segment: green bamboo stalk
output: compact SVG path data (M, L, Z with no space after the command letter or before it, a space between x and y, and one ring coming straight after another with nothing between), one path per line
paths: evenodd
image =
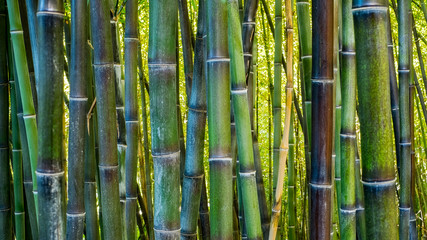
M122 235L121 214L119 192L119 169L118 164L116 120L115 101L115 86L113 54L112 36L109 15L109 10L108 3L104 1L94 0L90 2L91 15L92 45L94 48L94 75L96 92L97 110L97 124L99 144L99 166L100 204L102 212L101 234L103 239L121 239Z
M341 198L339 207L340 209L340 233L341 239L356 239L357 232L356 215L356 181L360 181L356 177L356 169L355 165L356 153L356 67L356 57L353 19L352 10L352 2L349 0L343 0L342 5L342 50L340 54L341 60L341 76L342 107L340 139L341 147L340 171L341 175Z
M332 202L332 193L333 189L332 170L333 126L333 98L334 76L333 68L334 56L333 52L334 40L333 28L334 24L333 20L334 2L330 1L313 1L312 11L313 21L313 40L312 44L313 48L312 73L312 97L313 101L312 110L312 125L311 146L312 153L311 157L310 178L309 225L309 235L310 239L330 239Z
M280 151L280 141L282 136L281 123L281 77L282 71L281 67L282 47L282 0L275 0L275 19L274 42L275 42L274 49L274 85L272 102L273 108L273 194L275 194L277 188L278 174L279 159ZM275 204L273 199L273 206Z
M300 56L302 63L302 69L303 74L302 80L304 85L305 95L304 104L306 119L307 137L308 137L305 141L309 143L308 145L311 146L310 136L311 138L311 111L312 101L311 86L312 52L312 38L310 26L310 14L309 9L310 5L307 0L297 0L296 4L297 14L297 22L299 31L300 51L301 51ZM307 167L307 176L309 176L309 170ZM309 166L309 164L306 165Z
M63 189L65 182L62 160L63 146L63 120L63 64L63 27L64 9L62 0L42 0L39 4L37 15L38 25L38 37L40 50L38 62L41 70L38 76L39 106L38 138L39 146L37 171L36 171L39 194L39 199L38 203L39 209L39 235L40 239L63 239L65 236L65 224L64 220L65 212Z
M207 1L207 26L209 30L207 37L207 91L209 138L210 142L209 147L210 187L210 225L211 223L210 232L212 239L232 239L233 233L232 214L233 200L232 177L232 172L230 118L230 95L229 56L227 36L227 2L224 0Z
M142 121L143 121L142 125L144 142L143 141L144 147L144 157L146 160L145 168L145 172L146 192L148 221L147 225L149 230L149 239L154 240L153 225L153 209L152 202L151 179L151 168L149 148L148 132L148 128L146 108L146 100L145 95L146 85L144 84L145 80L145 76L143 73L142 61L141 52L141 43L138 46L138 56L139 80L141 92L142 117Z
M87 2L71 0L71 22L70 69L69 73L70 85L70 101L69 105L70 119L68 153L68 192L67 215L67 239L82 239L84 230L85 215L84 182L85 143L85 139L87 130L86 122L86 111L88 107L87 87L88 69L87 65L90 60L87 47L88 29L86 24L88 19Z
M209 217L208 200L207 196L206 183L205 176L203 177L202 188L202 192L201 196L199 212L200 225L200 231L201 239L208 240L210 239L210 226Z
M289 145L289 135L291 122L293 90L293 15L292 13L293 5L291 0L285 0L286 12L286 28L287 46L286 57L287 61L286 76L287 80L286 89L286 97L284 131L281 141L279 151L279 156L277 172L277 180L273 208L272 206L272 211L270 227L269 239L276 239L277 235L277 227L279 223L279 218L281 215L281 208L283 188L286 162L286 159L288 155ZM280 11L280 15L281 17L281 8L276 9L276 22L277 20L277 12ZM281 35L281 30L274 35L276 36ZM281 48L276 50L275 56L279 50L281 55ZM276 26L276 31L281 25ZM276 37L276 45L278 40ZM277 64L275 60L275 68Z
M37 85L38 62L38 56L39 48L36 46L38 45L37 40L37 18L36 14L37 12L38 0L27 0L25 1L26 9L26 13L28 21L29 38L30 40L31 46L32 60L34 68L36 87ZM34 90L33 93L34 95Z
M389 68L387 46L387 33L388 9L386 1L376 1L374 6L372 1L358 0L353 3L353 12L355 31L355 37L357 53L356 58L357 80L362 149L362 182L364 191L366 220L366 239L398 239L395 187L395 172L392 147L391 105L390 100Z
M186 158L183 182L181 213L181 239L197 239L197 221L199 213L200 201L204 178L204 168L203 163L205 130L206 122L206 88L204 62L204 51L205 45L204 36L205 26L205 1L199 1L199 10L198 25L196 39L194 69L193 78L189 103L189 108L187 130L187 145Z
M293 117L294 114L292 110L291 115L291 123L289 135L289 139L288 174L288 204L287 203L288 211L288 239L291 240L297 239L297 229L296 198L297 193L296 184L296 179L295 177L297 173L295 165L296 161L295 156L296 151L295 150L295 143Z
M411 1L398 0L398 19L399 55L398 62L399 84L399 100L400 122L400 139L399 143L400 151L400 173L399 178L400 182L399 203L399 239L409 239L410 234L409 230L409 226L411 206L411 154L410 107L410 94L409 85L411 74L410 72L411 66L412 40L411 35L412 25L410 16L411 12Z
M7 66L8 62L7 51L7 35L6 4L4 0L0 1L0 32L4 33L0 39L0 50L2 53L0 57L0 132L0 209L0 229L1 227L0 236L1 239L9 240L13 238L12 225L12 206L10 192L11 194L10 185L11 179L9 161L9 85L8 70Z
M26 235L25 228L26 221L25 220L24 195L23 182L23 172L22 151L20 139L19 130L18 117L16 113L17 109L17 105L15 85L14 79L10 84L11 119L12 127L12 141L13 177L14 208L15 222L15 236L17 240L24 240Z
M177 1L165 0L159 1L150 1L150 13L149 46L148 61L150 84L150 106L152 137L152 151L154 166L154 229L156 239L178 239L180 231L179 208L179 195L180 175L179 171L180 161L178 126L176 102L176 63L177 61L175 53L177 28Z
M13 47L14 61L16 67L17 77L21 99L23 112L23 117L25 125L25 129L27 137L29 157L31 165L31 172L33 184L33 191L36 214L38 217L38 201L37 180L35 172L37 164L37 129L36 116L31 89L30 79L27 62L24 40L20 15L18 1L14 0L7 0L7 5L8 7L11 39Z
M411 76L409 84L409 96L410 102L409 106L410 114L410 128L411 150L411 183L410 187L411 205L410 215L409 222L409 238L412 240L418 239L417 225L416 221L415 210L416 210L418 213L419 209L415 209L417 207L416 202L417 202L416 195L415 185L416 177L416 166L415 151L414 122L414 100L415 88L414 79L416 76L414 68L412 66L411 72ZM412 16L412 13L409 14ZM412 56L411 59L412 61Z
M190 100L193 77L193 48L191 42L192 38L191 35L192 29L190 23L188 12L187 0L179 0L178 3L179 16L179 20L181 32L181 37L183 53L184 64L185 84L188 102ZM182 167L181 170L185 170ZM182 163L184 161L181 159ZM185 166L183 164L182 164L180 165Z
M125 43L125 115L127 136L126 141L128 145L126 152L126 207L125 219L126 231L126 239L131 240L137 240L136 225L137 191L137 167L139 128L139 118L137 98L138 75L137 74L137 54L139 42L138 33L138 9L136 0L128 0L126 3L126 12Z
M21 99L19 88L19 82L15 80L17 75L13 57L11 42L7 45L9 46L8 50L9 62L12 64L9 64L9 81L15 85L13 89L16 96L16 113L18 120L19 135L21 140L22 153L23 163L23 180L25 200L26 215L26 219L25 223L26 227L26 232L30 232L31 230L31 235L28 234L26 235L28 239L38 239L38 231L36 210L35 201L33 193L33 184L32 180L29 153L27 141L27 137L25 129ZM29 231L27 227L29 227Z
M262 239L261 221L258 200L256 181L256 174L254 160L250 114L249 108L252 107L248 101L248 88L246 87L244 59L242 49L243 49L241 32L238 8L238 1L229 0L227 3L228 11L228 40L230 59L231 91L233 107L236 124L236 131L238 151L240 183L242 191L242 199L245 217L245 221L248 239Z

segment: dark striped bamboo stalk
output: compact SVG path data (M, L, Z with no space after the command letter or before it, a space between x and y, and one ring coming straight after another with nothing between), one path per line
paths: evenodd
M313 48L312 71L312 124L311 145L312 154L311 156L310 179L309 224L309 235L310 239L330 239L332 202L332 158L333 136L333 97L334 77L333 68L334 56L333 52L334 48L334 24L333 20L334 4L333 0L329 0L325 1L315 0L312 7L312 44Z
M65 182L63 164L62 160L63 148L63 94L64 84L63 79L63 68L64 64L63 51L63 28L64 8L62 0L40 0L37 13L38 29L38 46L41 50L38 57L39 68L44 70L38 73L38 91L39 95L38 104L39 121L38 122L38 140L39 144L37 169L36 173L39 192L39 199L38 203L39 209L39 239L64 239L66 230L64 221L65 213L64 193Z
M342 42L340 78L341 82L342 104L342 108L340 138L341 152L340 156L341 190L341 196L339 208L340 210L340 233L341 239L356 239L356 181L360 181L356 177L356 169L355 165L356 153L356 55L355 48L354 27L352 11L352 4L351 0L342 0Z
M12 126L12 144L13 176L13 182L14 190L13 188L14 200L15 232L15 236L17 240L24 240L26 235L25 223L25 210L23 182L23 172L22 151L19 132L19 128L17 112L17 103L16 96L15 83L13 80L10 84L11 120Z
M362 182L364 191L366 222L366 239L398 239L395 187L395 172L392 147L392 133L388 54L387 49L387 37L388 3L382 0L374 1L358 0L353 2L353 15L355 30L355 38L357 53L356 58L357 80L362 150Z
M23 118L25 125L25 130L27 138L29 156L31 168L31 173L33 185L33 191L36 216L38 216L38 205L37 179L35 175L35 172L37 164L37 133L36 112L34 106L28 68L23 34L18 1L16 0L7 0L8 12L10 27L11 40L13 49L14 61L16 69L18 83L23 112Z
M137 167L139 128L139 120L137 96L138 79L137 70L137 57L139 41L138 34L138 9L136 0L128 0L126 3L126 12L125 43L125 104L126 136L127 149L126 150L126 175L126 211L125 215L126 235L126 239L131 240L137 240L136 225L137 193Z
M245 217L245 221L248 239L262 239L261 221L259 209L256 181L256 173L255 169L252 138L251 129L250 108L248 96L248 88L246 87L244 59L242 50L243 48L241 31L239 31L240 25L238 6L237 0L230 0L227 2L228 12L228 43L230 59L231 92L235 121L239 163L240 186L242 191L242 199Z
M34 68L35 77L36 85L37 86L38 61L38 54L39 50L37 40L37 16L36 16L38 4L38 0L25 0L26 9L26 13L28 21L29 37L31 45L32 60Z
M92 46L94 47L94 65L93 63L97 111L97 122L99 149L99 161L98 172L99 170L100 200L102 213L101 234L104 239L121 239L122 235L121 214L119 192L119 174L117 144L117 135L115 103L115 86L112 37L109 14L109 9L108 2L97 0L90 1Z
M13 236L12 227L12 206L10 192L11 194L10 186L11 178L9 160L9 85L8 70L7 43L8 39L7 38L6 2L3 0L0 3L0 30L3 34L0 38L0 52L2 52L0 59L0 230L0 239L10 240Z
M87 2L71 0L71 26L70 67L69 73L70 89L70 101L69 105L70 119L68 149L68 193L67 216L67 239L83 239L85 216L84 185L85 170L84 166L85 158L85 140L87 129L86 120L86 112L88 103L87 90L88 69L87 65L91 63L90 57L87 47L88 32L87 23L88 19Z
M206 121L206 90L204 53L205 43L204 34L206 13L205 15L205 0L199 1L199 10L198 25L196 37L194 69L189 104L189 108L187 130L187 141L186 158L183 182L181 214L181 239L197 239L197 226L202 188L204 184L204 168L203 164L204 148L204 141Z
M400 170L399 179L401 188L399 194L399 239L409 239L409 225L411 206L411 148L410 103L410 93L409 84L411 76L410 69L411 71L412 41L412 33L411 35L412 26L410 14L411 10L411 2L406 0L398 0L398 10L397 14L398 20L398 30L399 48L398 65L399 87L399 101L400 123L400 139L399 143L400 153Z
M277 171L277 181L274 200L272 208L272 211L270 227L269 239L272 240L276 239L278 225L281 214L282 197L286 162L288 156L289 146L289 140L292 110L293 86L293 16L292 11L293 5L291 0L285 0L286 12L286 30L287 46L286 57L287 61L286 70L286 76L287 80L286 89L286 97L284 130L280 145L279 154L279 159ZM276 10L276 21L277 19L277 11L281 10L281 8ZM274 50L279 51L281 56L281 48ZM281 35L281 31L278 35L277 31L275 36ZM280 26L276 26L276 31ZM276 38L276 45L277 43L278 39ZM277 64L275 60L275 68Z
M227 2L224 0L207 1L207 28L209 29L207 37L207 91L209 138L210 142L209 147L210 187L210 233L212 239L232 239L233 235L233 223L232 212L233 206L232 169L231 146L230 113L230 95L229 56L227 36L227 26L228 22L227 9Z
M152 151L154 167L154 230L156 239L178 239L180 232L179 206L180 184L180 160L177 113L176 102L176 64L177 60L175 55L177 28L177 1L169 0L163 0L157 1L151 0L150 5L149 46L148 61L150 85L150 104L152 143Z

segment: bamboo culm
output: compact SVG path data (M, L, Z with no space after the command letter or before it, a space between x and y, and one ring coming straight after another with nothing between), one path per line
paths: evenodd
M36 112L34 105L28 68L22 26L18 1L14 0L7 0L9 22L11 39L13 51L13 57L17 73L16 78L19 88L20 95L22 106L22 114L25 125L25 130L31 169L31 177L33 184L33 191L36 216L38 216L38 197L36 172L38 151ZM39 221L34 219L36 224Z
M86 112L88 103L87 92L88 67L89 53L87 47L88 31L86 23L88 18L88 7L86 2L71 0L71 39L69 79L70 83L70 101L69 106L70 116L68 160L68 192L67 215L67 229L66 233L67 239L80 239L83 237L85 218L84 179L85 144L85 140L87 129L86 122Z
M99 173L100 199L100 204L102 212L101 225L101 234L103 239L121 239L122 235L121 214L119 192L119 169L118 164L116 119L115 102L115 86L112 37L109 15L109 10L108 3L104 1L94 0L90 2L92 47L94 47L94 62L93 64L97 111L97 138L103 141L98 141L99 145L99 164L98 169Z
M204 143L206 120L206 90L204 52L205 54L205 20L206 16L205 11L205 0L199 1L199 10L198 25L196 37L195 52L195 60L191 91L189 103L189 107L187 131L187 140L186 159L183 179L181 223L181 239L197 239L197 224L202 188L204 184L204 169L203 165Z
M39 95L38 104L39 108L38 135L39 149L38 147L37 181L39 192L38 197L39 215L38 213L39 227L39 239L60 239L65 237L65 198L64 193L65 182L63 166L63 120L63 91L64 87L63 76L63 68L64 64L63 51L63 28L64 8L62 0L43 0L39 2L37 16L37 20L39 24L38 31L39 48L44 50L39 52L38 61L40 69L44 69L38 74L38 87Z
M178 239L180 234L179 204L180 188L180 159L177 112L176 103L176 65L177 61L175 53L176 46L177 26L177 1L169 0L150 0L149 5L151 10L149 16L150 19L148 61L150 85L150 108L152 136L152 152L154 168L154 233L156 239Z
M126 15L125 42L125 110L126 132L127 130L126 139L127 146L126 153L126 160L125 165L126 171L125 175L126 179L126 203L125 212L126 234L126 239L131 240L137 240L136 227L137 191L137 167L139 127L137 92L138 81L137 68L137 52L139 43L138 34L138 15L137 0L128 0L126 3Z
M245 216L245 221L248 239L262 239L262 234L256 182L253 148L251 129L251 123L249 110L248 93L248 88L246 87L244 59L242 49L243 49L241 31L235 31L240 28L240 24L238 6L237 0L228 0L227 4L228 10L228 43L230 59L231 91L234 114L236 125L236 132L238 151L239 164L240 185L242 192L242 199Z
M381 0L376 1L374 6L372 1L358 0L353 2L354 33L357 51L356 60L356 67L360 122L362 150L362 180L365 203L366 227L366 239L397 239L398 234L395 190L395 172L392 147L392 137L389 71L387 44L388 3ZM377 132L373 136L371 132Z
M209 137L210 141L209 148L210 184L210 233L212 239L232 239L233 235L233 224L232 213L233 205L232 172L230 116L230 78L229 74L230 64L227 36L227 26L228 22L227 9L227 2L224 0L215 0L211 1L207 1L207 27L209 30L207 37L207 62L206 66L207 76L207 99L208 115Z

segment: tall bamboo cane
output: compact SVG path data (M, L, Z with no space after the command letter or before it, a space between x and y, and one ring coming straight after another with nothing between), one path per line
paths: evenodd
M70 84L70 101L69 106L70 116L68 160L68 193L67 216L67 239L82 239L84 230L85 215L84 188L84 182L85 136L87 128L86 123L86 113L88 102L87 93L88 63L90 61L87 47L88 31L86 23L88 18L87 3L83 1L77 1L71 0L71 33L70 66L69 74Z
M353 14L355 30L355 37L357 53L356 58L357 80L359 107L359 113L361 128L362 158L362 182L364 191L366 220L366 239L398 239L395 188L395 172L392 147L392 132L391 121L389 71L387 47L387 31L388 7L385 1L373 1L358 0L353 2Z
M7 0L8 12L10 27L11 40L13 45L14 63L15 63L20 94L22 102L23 116L28 145L28 149L31 166L31 172L33 184L33 190L36 213L36 217L38 214L37 179L35 173L37 162L37 131L36 114L34 106L27 62L24 41L21 21L20 18L18 0Z
M179 0L178 2L179 16L179 20L181 32L181 37L183 53L184 66L185 80L185 84L188 102L190 100L193 77L193 67L195 63L193 63L193 48L191 42L191 35L192 29L190 23L188 12L187 0ZM182 160L181 166L183 166L183 160ZM182 171L185 168L181 168Z
M204 181L203 157L204 151L204 141L206 121L206 92L204 53L205 43L204 38L205 20L206 16L205 11L205 1L199 1L199 10L198 25L196 37L194 73L192 74L193 78L189 103L189 107L187 131L187 143L186 158L184 174L182 195L181 230L181 239L197 239L197 222L203 181Z
M286 90L286 97L284 131L280 145L280 149L279 150L280 156L278 164L277 177L277 183L275 193L274 203L272 209L270 228L269 239L276 239L277 229L281 212L281 208L284 179L286 162L286 159L288 155L289 143L289 136L291 120L293 89L293 17L292 11L293 5L291 0L285 0L286 12L286 22L287 44L287 49L286 54L287 62L286 75L287 79ZM276 33L275 37L281 34ZM276 31L279 27L281 26L276 26ZM281 49L276 49L277 52ZM276 66L276 60L275 62L275 68ZM280 9L275 9L278 11Z
M179 153L178 125L176 107L176 60L175 52L176 42L177 1L165 0L159 1L150 1L149 55L148 53L148 60L150 83L150 103L152 138L152 151L154 166L154 229L156 239L178 239L180 230L179 211L179 192L180 178L179 169L180 163L179 159L180 151Z
M109 18L108 2L97 0L90 1L91 17L92 45L94 48L94 71L97 105L97 121L99 144L99 167L100 192L102 215L101 233L105 239L122 239L122 230L120 222L121 216L119 193L119 176L117 146L116 116L115 105L115 86L112 45L112 39L111 28Z
M275 194L277 187L278 175L278 171L280 155L280 143L282 135L281 114L282 109L281 106L281 76L282 72L281 68L282 52L282 0L275 0L275 19L274 42L275 42L274 49L274 85L272 102L273 108L273 194ZM273 200L273 205L276 204Z
M297 239L297 231L296 229L297 225L296 204L296 200L297 190L295 185L296 181L296 169L295 162L296 164L295 153L295 142L293 122L294 116L293 118L294 113L291 110L291 123L289 135L289 150L288 155L289 153L288 159L289 157L288 166L288 181L287 185L288 189L288 229L288 239L291 240Z
M137 54L139 42L138 33L138 9L136 0L128 0L126 3L126 15L125 42L125 115L127 136L126 165L126 212L125 216L126 228L126 235L128 240L136 240L136 219L137 197L137 160L138 148L139 126L138 112L137 95L138 78L137 71Z
M353 16L351 11L352 3L350 0L344 0L342 3L342 34L341 69L341 82L342 104L341 127L340 135L341 147L341 183L340 218L340 229L341 239L356 239L356 181L360 181L356 177L355 171L356 171L355 163L356 155L356 65L356 59Z
M17 112L17 102L16 97L15 82L11 80L10 85L11 118L12 128L12 143L13 147L12 152L13 166L13 184L14 188L13 191L14 195L15 223L15 235L17 240L24 240L26 235L25 228L25 214L24 201L23 178L23 172L22 151L19 132L19 128Z
M400 122L400 139L399 143L400 153L400 173L399 177L401 188L399 196L399 239L409 239L409 225L411 202L411 155L410 110L410 95L409 84L411 75L410 71L411 67L412 39L412 33L411 35L412 25L410 16L411 8L411 2L406 0L398 0L398 13L399 53L398 65L399 81L399 100Z
M213 0L207 2L207 27L209 30L207 37L207 91L209 138L210 142L209 147L210 187L210 208L211 239L232 239L233 234L232 205L233 200L232 179L232 172L230 120L230 96L229 55L227 37L227 5L226 0Z
M332 0L324 1L317 0L313 2L312 10L313 22L313 49L312 72L312 96L313 100L312 111L311 159L310 176L309 229L310 239L330 239L331 220L332 174L332 145L333 138L332 134L333 128L333 88L334 84L333 63L333 39L333 17L334 3Z
M240 183L242 191L242 199L245 216L245 221L248 239L262 239L261 223L256 185L256 181L252 139L251 130L251 123L249 110L248 91L246 87L245 70L242 41L238 8L238 4L236 0L230 0L227 2L228 10L228 40L230 59L231 91L233 107L236 124L236 131L238 151Z
M363 188L361 178L360 163L360 159L357 146L356 147L355 169L355 184L356 192L355 196L356 204L356 233L357 239L363 240L367 239L366 236L366 225L365 210L364 205L365 207Z
M12 228L12 206L10 192L10 180L11 178L9 162L9 87L8 70L7 66L8 62L7 54L7 35L6 5L4 0L0 1L0 30L3 34L0 38L0 52L2 52L0 59L0 134L0 207L0 230L1 228L0 239L12 239L13 235Z
M19 134L22 151L23 181L24 188L25 194L25 206L24 210L27 209L27 213L25 217L26 229L25 227L26 232L31 232L32 239L38 239L38 231L36 209L35 205L35 201L33 193L33 186L28 146L27 142L27 138L23 116L22 104L21 99L19 88L19 82L15 80L17 75L12 50L11 42L9 42L8 54L10 63L8 67L9 67L9 82L15 86L10 89L15 91L12 93L16 94L16 113L18 120L18 128L20 129Z
M38 138L39 146L37 171L36 171L39 194L39 199L38 203L39 209L39 235L40 239L60 239L65 237L65 224L64 220L65 212L63 187L65 186L64 172L62 163L63 143L63 120L63 104L62 100L63 96L63 25L64 9L62 0L41 0L38 7L37 18L39 24L38 33L39 47L42 49L39 53L39 67L44 71L40 71L38 76L39 106Z
M153 227L153 207L152 202L151 179L151 166L149 152L148 128L146 108L146 101L145 92L146 88L144 83L145 81L145 76L143 73L142 61L141 52L141 44L139 44L138 52L138 56L139 80L141 92L142 117L142 126L144 142L143 141L144 147L144 157L146 160L145 169L145 173L146 191L147 207L148 223L146 223L149 228L149 239L154 240Z

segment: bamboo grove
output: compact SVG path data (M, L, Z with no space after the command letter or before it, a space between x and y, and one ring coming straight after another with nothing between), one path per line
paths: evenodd
M424 0L127 0L0 0L0 240L157 239L171 240L214 239L387 239L427 239L427 115L426 100L427 8Z

